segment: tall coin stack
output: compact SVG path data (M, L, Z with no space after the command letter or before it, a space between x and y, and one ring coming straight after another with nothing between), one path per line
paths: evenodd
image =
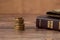
M17 30L24 31L25 26L24 23L24 19L21 17L20 17L16 19L16 23L15 28Z
M39 29L46 29L55 30L59 30L60 32L60 11L58 10L59 11L55 10L53 11L46 12L47 15L43 16L38 16L36 19L36 28Z

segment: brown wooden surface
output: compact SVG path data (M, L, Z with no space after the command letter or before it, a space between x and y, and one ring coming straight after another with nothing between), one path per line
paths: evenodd
M28 14L40 14L44 15L46 11L52 10L55 9L60 9L60 1L58 0L3 0L5 1L1 0L0 1L0 15L1 13L4 14L13 14L11 13L16 14L14 13L23 14L21 13Z
M36 16L39 16L37 15L24 15L25 25L25 31L21 32L22 31L18 31L14 29L15 25L14 27L15 23L15 20L14 22L15 18L16 17L18 16L16 16L12 17L14 16L10 16L6 15L8 16L1 16L0 19L0 40L60 40L60 32L58 31L47 30L43 29L37 30L35 24L35 22Z

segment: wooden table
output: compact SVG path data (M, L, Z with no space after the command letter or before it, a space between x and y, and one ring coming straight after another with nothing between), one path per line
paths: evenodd
M38 30L34 28L35 29L28 29L28 28L24 31L18 31L14 29L0 29L0 40L60 40L60 32L56 31L47 30L43 29Z

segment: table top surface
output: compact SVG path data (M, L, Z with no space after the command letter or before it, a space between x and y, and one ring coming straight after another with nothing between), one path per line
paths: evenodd
M47 30L43 29L39 29L39 30L34 28L32 29L26 28L28 29L23 30L25 31L20 31L13 29L0 29L0 40L60 40L60 32L59 31Z
M38 30L34 27L36 27L35 24L35 20L37 15L25 15L24 18L25 16L24 20L25 18L25 23L26 27L25 25L25 31L19 31L14 29L14 27L15 23L13 22L14 18L10 17L6 18L4 18L6 16L2 16L3 18L0 18L0 40L60 40L60 32L58 31L49 30L41 29ZM20 15L19 14L19 16L20 16ZM32 28L32 26L33 26L33 27ZM11 30L11 28L12 28L12 29Z

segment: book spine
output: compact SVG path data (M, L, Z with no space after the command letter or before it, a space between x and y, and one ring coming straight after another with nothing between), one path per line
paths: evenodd
M42 28L46 29L47 27L47 20L40 19L41 21L41 25L40 23L41 27Z
M36 28L40 29L38 28L42 27L38 25L41 25L38 23L40 23L39 19L36 19Z
M56 30L60 30L58 29L59 25L59 21L54 21L53 26L54 24L53 29Z
M36 28L40 29L41 28L47 28L47 21L45 20L40 19L36 19Z
M47 29L56 30L60 30L60 21L58 20L59 21L54 20L50 19L52 20L45 19L47 20L43 19L40 19L36 20L36 27L39 28Z
M47 28L49 29L53 29L53 21L51 20L47 20Z

